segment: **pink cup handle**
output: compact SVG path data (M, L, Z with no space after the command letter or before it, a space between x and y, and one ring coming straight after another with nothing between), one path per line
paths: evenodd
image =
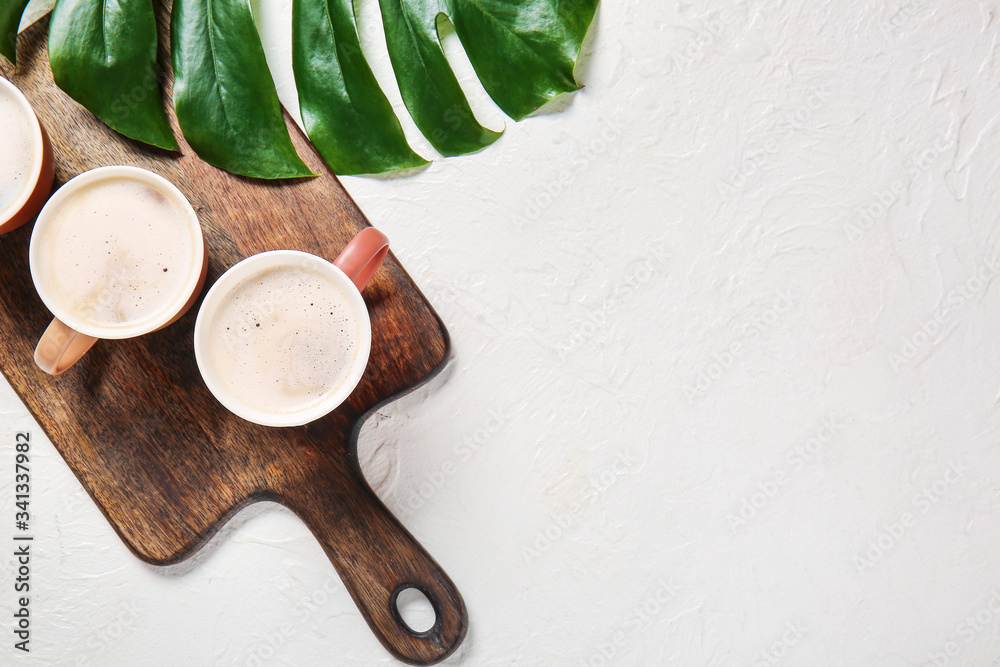
M78 332L66 325L58 319L53 320L42 336L35 350L34 359L39 368L50 375L59 375L66 371L82 358L87 351L96 343L98 339Z
M381 265L388 252L389 242L386 236L373 227L369 227L357 234L333 263L345 273L354 283L359 291L363 291L371 278Z

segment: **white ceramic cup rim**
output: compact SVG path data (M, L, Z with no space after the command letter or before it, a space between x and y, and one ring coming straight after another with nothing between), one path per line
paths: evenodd
M30 104L27 99L15 85L0 75L0 94L6 93L20 108L31 125L32 143L32 163L30 173L16 199L0 210L0 223L8 221L24 208L34 191L40 178L44 160L44 144L41 125Z
M260 425L275 427L302 426L329 414L346 400L357 386L366 369L371 349L371 321L363 297L349 277L339 268L329 261L309 253L293 250L274 250L253 255L242 260L225 272L207 292L199 310L194 330L194 348L197 363L203 379L211 392L226 408L241 418ZM300 410L276 412L259 410L245 404L232 395L218 378L208 358L208 338L211 320L235 287L248 278L271 268L297 266L321 272L343 290L354 311L360 329L357 354L346 377L336 390L317 401L311 402Z
M36 291L44 304L54 316L75 331L100 339L126 339L152 332L171 322L189 301L200 281L205 255L204 237L197 215L187 198L170 181L155 173L138 167L128 166L108 166L93 169L78 175L59 188L43 207L36 220L32 233L29 248L29 266ZM81 188L101 180L111 180L128 179L144 182L172 199L182 211L191 228L194 254L189 273L183 287L171 302L157 313L131 325L113 326L99 326L62 309L59 300L55 298L39 278L40 244L37 239L59 205Z

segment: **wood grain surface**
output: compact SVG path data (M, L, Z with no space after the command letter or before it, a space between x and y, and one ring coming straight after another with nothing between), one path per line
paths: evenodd
M260 500L278 501L300 516L317 538L377 637L396 658L412 664L432 664L452 653L466 635L468 619L460 593L440 567L388 511L363 479L356 456L356 438L361 423L375 408L425 381L442 367L448 355L448 339L443 324L391 253L364 293L371 315L374 343L365 377L347 402L324 419L304 427L279 429L257 426L228 413L209 393L196 368L192 339L198 304L173 326L137 339L99 342L80 363L60 377L43 374L31 361L34 347L51 317L35 293L27 267L31 223L0 238L0 324L0 369L127 546L143 561L168 565L189 557L241 508ZM83 171L103 165L128 164L150 169L172 181L192 202L204 229L210 260L207 288L226 269L247 255L278 248L299 249L332 259L368 221L290 120L285 118L300 155L320 178L268 183L234 176L203 163L182 140L182 153L154 150L111 131L54 86L47 62L47 18L20 35L18 68L2 60L0 72L26 94L52 138L56 163L56 187ZM413 632L400 619L394 596L409 586L426 593L437 613L436 625L424 633ZM167 27L161 15L161 48ZM171 121L178 139L182 139L171 110ZM152 94L141 87L134 95Z

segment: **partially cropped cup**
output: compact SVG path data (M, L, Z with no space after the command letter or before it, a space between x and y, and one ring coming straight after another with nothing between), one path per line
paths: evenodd
M12 231L34 218L44 204L51 191L54 173L54 164L52 148L48 135L23 94L7 79L0 77L0 126L2 134L0 141L0 235Z
M268 251L244 259L224 273L206 294L199 311L194 331L194 346L198 367L209 390L227 409L246 420L269 427L303 426L332 412L351 395L365 372L371 348L371 325L368 310L361 293L388 253L388 238L372 227L359 232L333 263L309 253L290 250Z
M207 257L203 233L196 214L186 197L168 180L152 172L128 165L96 168L71 179L50 198L35 221L29 248L29 267L38 295L55 317L36 346L34 360L44 372L59 375L76 363L100 339L128 339L156 331L176 321L192 306L204 284L207 271Z

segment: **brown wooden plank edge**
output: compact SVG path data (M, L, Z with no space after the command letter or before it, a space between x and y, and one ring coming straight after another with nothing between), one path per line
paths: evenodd
M240 509L263 499L282 503L302 518L323 547L376 636L393 656L412 664L432 664L452 654L467 634L468 618L462 597L449 577L385 507L364 480L357 462L356 439L362 422L381 405L417 387L442 369L449 355L449 340L444 325L392 253L365 292L373 329L372 354L365 376L348 401L326 418L301 428L273 429L253 425L230 414L207 392L193 359L192 332L198 305L171 327L137 339L101 342L70 372L55 379L36 369L32 349L51 317L35 294L26 263L31 224L0 238L0 324L5 332L0 342L0 369L128 548L145 562L164 565L188 558ZM0 74L14 82L28 97L52 138L56 164L56 188L77 173L102 165L131 164L158 172L176 184L198 210L210 256L208 285L241 257L278 247L300 249L332 259L368 221L289 118L285 117L298 152L319 178L277 183L241 178L216 169L199 160L182 140L171 109L171 123L182 145L182 154L147 147L114 133L60 91L53 83L46 55L47 18L26 31L19 40L19 65L0 62ZM395 596L405 587L417 587L429 597L438 617L432 629L419 634L406 627L395 608ZM168 27L160 12L161 44Z

